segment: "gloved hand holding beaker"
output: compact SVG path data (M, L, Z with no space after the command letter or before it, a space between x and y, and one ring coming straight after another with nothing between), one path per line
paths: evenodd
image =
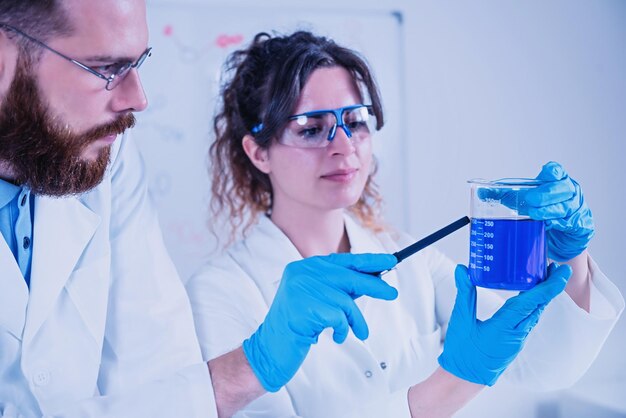
M549 162L543 166L536 179L543 183L539 186L526 192L525 200L528 206L527 213L533 220L546 220L546 235L549 258L558 261L567 261L582 253L587 247L594 233L594 224L591 211L585 201L580 185L568 175L562 166L556 162Z
M277 391L291 379L305 359L311 345L317 342L319 334L325 329L330 327L334 329L333 340L338 343L343 342L351 328L358 339L365 340L368 335L368 327L354 299L364 295L380 299L391 300L397 298L397 290L386 283L379 277L368 273L391 269L397 262L396 258L389 254L332 254L328 256L317 256L291 263L285 268L281 282L265 320L253 335L243 343L243 350L255 374L265 389L272 392Z
M561 262L570 260L583 252L587 247L594 234L594 224L591 211L585 201L580 185L570 177L561 165L556 162L549 162L544 165L536 178L537 186L529 189L483 188L479 191L481 199L494 199L506 206L517 211L521 215L528 215L531 219L545 221L548 258Z
M457 294L455 303L446 334L443 353L439 357L439 363L443 369L460 378L474 383L492 386L503 372L523 348L526 337L536 324L546 305L556 296L563 291L572 272L571 268L566 265L558 266L554 263L548 267L548 278L531 289L509 299L505 303L490 319L483 321L476 319L476 289L469 279L466 266L458 265L455 271Z

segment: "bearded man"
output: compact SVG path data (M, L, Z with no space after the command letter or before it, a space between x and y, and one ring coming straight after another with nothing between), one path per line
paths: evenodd
M147 102L137 70L150 55L145 0L0 0L0 257L0 417L201 417L228 416L266 392L259 379L276 378L281 386L295 373L315 338L325 327L364 326L364 318L355 314L354 294L392 299L398 293L378 277L356 271L355 266L377 272L391 268L397 263L393 255L348 255L337 265L330 259L320 268L318 259L298 262L284 273L283 282L299 281L278 291L273 312L293 311L288 321L278 314L252 336L254 344L245 356L241 346L208 363L202 361L187 295L163 244L156 213L149 200L142 161L126 130L134 125L133 113L146 109ZM324 296L309 289L320 280L336 288L340 301L320 305ZM298 321L300 336L288 324ZM256 375L248 360L254 359Z

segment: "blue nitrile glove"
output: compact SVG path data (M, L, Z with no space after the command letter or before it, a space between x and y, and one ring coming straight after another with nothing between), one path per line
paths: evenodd
M587 247L594 233L594 224L591 211L585 201L580 185L568 175L560 164L555 162L549 162L543 166L541 171L536 178L545 183L526 192L525 200L528 205L528 214L533 220L546 220L546 235L548 251L548 257L557 261L567 261L582 253Z
M446 334L443 352L439 357L439 363L443 369L460 378L474 383L492 386L501 374L514 359L523 347L525 339L537 322L546 305L564 289L572 271L568 265L558 266L554 263L548 267L548 278L531 289L509 299L505 303L490 319L483 321L476 319L476 289L469 279L466 266L457 265L455 272L457 296Z
M291 379L305 359L311 344L316 343L319 335L324 329L330 327L334 329L333 340L339 344L345 340L351 327L357 339L365 340L368 336L368 327L354 300L363 295L391 301L397 297L397 290L390 286L379 277L366 273L383 271L394 267L397 261L393 255L385 254L351 254L347 253L313 257L291 263L285 268L282 279L272 304L264 321L253 335L243 343L243 350L255 374L265 389L271 392L277 391Z
M585 201L580 185L568 175L560 164L556 162L549 162L543 166L536 179L543 184L531 189L515 191L504 189L479 189L479 195L480 199L491 198L499 200L502 204L516 210L522 215L526 215L535 220L544 220L546 224L546 233L548 256L551 260L562 261L567 261L582 253L587 247L594 234L594 224L591 211Z

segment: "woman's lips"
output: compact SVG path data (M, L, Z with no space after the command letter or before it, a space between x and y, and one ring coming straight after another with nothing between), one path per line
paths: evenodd
M350 182L356 175L359 169L353 168L349 169L345 169L335 170L325 174L320 177L323 179L328 180L336 182L345 183Z

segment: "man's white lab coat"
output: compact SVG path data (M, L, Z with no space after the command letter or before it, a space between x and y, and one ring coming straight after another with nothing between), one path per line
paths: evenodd
M333 343L331 330L326 330L311 349L301 368L283 390L273 394L266 394L246 407L235 417L281 417L302 416L307 418L348 417L409 417L406 393L410 386L423 380L434 371L456 294L453 274L455 265L434 248L428 248L408 259L383 278L399 290L399 298L392 302L360 297L357 302L369 326L369 339L360 342L351 332L343 345ZM187 283L203 357L209 360L235 348L256 329L263 320L274 297L285 265L301 258L293 243L264 215L246 238L227 251L222 257L212 260ZM592 314L581 309L563 292L545 310L538 324L527 340L526 347L502 377L515 380L538 389L561 388L571 385L585 372L597 354L624 307L624 300L615 286L592 264ZM413 242L409 237L394 238L388 234L375 235L346 216L345 223L353 253L394 252ZM490 315L504 301L493 293L479 288L479 316Z
M212 388L206 363L202 362L196 339L188 300L176 271L164 247L155 211L148 198L143 164L133 143L125 136L120 138L113 149L112 164L105 179L96 189L79 197L57 198L36 197L35 201L31 287L29 291L11 251L4 240L0 240L0 416L5 418L42 416L77 417L216 417Z

